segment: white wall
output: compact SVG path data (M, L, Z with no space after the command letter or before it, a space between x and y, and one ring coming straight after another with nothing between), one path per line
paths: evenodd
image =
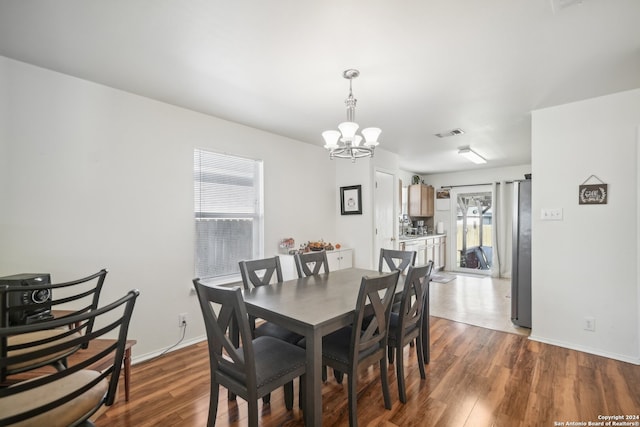
M275 255L279 238L293 237L299 242L321 238L336 241L335 164L321 147L299 142L5 58L0 56L0 179L0 276L26 272L50 272L56 282L82 277L105 267L109 270L101 301L112 301L133 287L141 290L129 336L138 340L133 356L138 359L174 344L178 340L177 313L189 313L188 341L204 336L204 331L196 297L189 294L193 272L193 148L198 147L264 160L265 192L265 256Z
M336 165L336 212L338 216L336 223L337 242L348 248L354 248L354 266L362 268L371 268L371 254L373 243L372 231L373 227L372 189L373 161L369 158L362 158L353 163L349 160L341 159L335 159ZM362 215L340 215L340 187L362 185Z
M533 198L532 250L533 262L533 339L640 364L638 265L638 126L640 122L640 89L620 93L533 112L532 130ZM608 205L578 205L578 186L593 174L608 184L609 196ZM541 208L563 208L563 221L540 221ZM595 317L596 330L592 332L583 329L584 317Z
M398 162L397 155L377 147L374 157L359 159L354 163L349 160L336 159L336 211L338 215L336 232L337 236L337 241L345 247L354 248L354 267L377 269L378 255L374 254L375 242L375 214L374 197L375 171L379 170L396 175L398 171ZM362 197L363 211L362 215L340 215L340 208L339 187L362 185ZM397 188L397 175L395 180Z

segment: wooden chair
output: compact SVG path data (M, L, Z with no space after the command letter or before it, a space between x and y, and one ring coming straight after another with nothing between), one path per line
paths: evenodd
M380 253L378 271L383 272L385 265L388 267L389 271L399 270L404 273L408 266L415 264L416 255L416 251L404 251L381 248Z
M426 378L424 365L425 359L423 352L423 336L426 331L428 341L428 330L423 332L423 316L428 316L429 292L429 283L434 261L429 261L426 265L417 267L409 266L401 298L399 311L391 313L389 326L388 349L388 362L393 363L395 348L396 370L399 395L401 403L406 403L403 350L406 345L415 341L420 375L422 379Z
M363 277L355 309L353 324L323 337L323 365L329 366L338 371L347 374L348 378L349 426L357 426L357 374L359 366L369 366L379 361L385 409L391 409L391 405L387 372L387 333L391 307L400 272L396 270L386 275L373 278ZM373 314L369 325L363 328L363 323L368 306ZM384 294L380 295L383 290Z
M108 334L117 338L111 346L89 358L74 358L65 369L0 388L0 425L12 425L17 422L21 427L58 426L93 426L89 419L102 405L111 406L116 396L119 375L124 355L128 329L135 302L139 294L138 290L132 290L127 295L112 303L98 309L70 316L64 319L55 319L50 321L21 326L0 327L0 341L4 344L12 338L27 334L36 334L51 328L66 328L69 322L80 323L85 331L91 324L93 328L91 333L79 333L72 339L64 341L57 341L55 345L47 345L42 341L30 341L18 352L0 357L0 367L5 368L20 364L36 364L39 359L75 348L80 347ZM105 370L99 372L86 368L111 355L111 362Z
M300 253L295 254L294 258L299 278L319 274L322 267L324 273L328 273L329 269L326 251L323 250L314 252Z
M279 257L256 260L244 261L239 262L240 269L244 287L247 291L252 285L255 287L267 285L271 283L274 272L276 275L277 283L283 282L282 272ZM276 324L271 322L264 322L256 327L255 324L255 317L251 316L250 320L253 332L255 337L264 336L271 336L282 340L294 344L304 337Z
M55 320L66 320L65 327L60 328L50 327L41 328L31 334L22 334L9 337L6 343L0 349L0 357L10 356L16 352L20 352L24 346L30 346L29 341L41 341L43 345L53 346L62 341L71 341L76 339L79 333L92 334L94 318L88 317L84 323L71 322L70 318L85 313L89 313L98 307L100 294L108 271L105 269L84 278L62 283L33 285L27 287L20 285L0 285L0 327L12 327L10 320L20 323L24 313L40 310L45 306L53 311L63 304L78 306L72 310L64 310L67 314ZM80 348L87 348L89 341L83 341L80 347L65 347L63 351L47 353L47 357L40 358L4 366L0 370L0 383L5 383L9 375L26 371L50 364L55 365L59 369L64 369L67 357L72 354ZM44 298L24 298L25 293L29 295L44 295ZM52 316L39 321L46 324L52 320ZM16 294L21 302L21 305L12 305L16 300Z
M300 391L304 390L304 377L306 370L305 351L294 345L269 336L261 336L253 339L244 301L239 286L232 289L217 287L209 287L200 283L199 278L192 281L196 289L203 315L207 333L210 363L211 386L208 423L210 427L215 425L220 385L247 401L249 412L249 426L258 426L258 400L281 386L285 386L285 403L288 410L293 408L293 379L301 377ZM241 347L234 344L228 336L227 331L232 323L236 324L240 335ZM219 315L214 308L211 303L219 305Z

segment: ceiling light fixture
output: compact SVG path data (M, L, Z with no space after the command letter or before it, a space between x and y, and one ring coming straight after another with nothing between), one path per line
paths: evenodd
M487 163L486 159L485 159L474 151L469 147L464 147L459 149L458 154L464 157L472 162L476 164L483 164Z
M342 158L351 159L354 163L356 158L373 157L375 147L380 144L377 140L381 132L381 129L372 127L361 130L362 136L356 134L359 126L355 121L355 108L357 100L353 97L352 90L352 80L358 77L360 73L357 69L348 69L343 72L343 77L349 80L349 95L345 100L345 104L347 108L347 121L339 124L338 127L339 131L333 130L327 130L322 133L325 143L324 148L330 151L330 158Z

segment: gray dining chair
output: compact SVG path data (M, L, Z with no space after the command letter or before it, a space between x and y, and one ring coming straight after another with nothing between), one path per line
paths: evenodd
M277 283L283 282L282 272L279 257L275 257L257 260L241 261L239 263L244 289L249 290L251 286L256 287L263 286L271 284L274 273L276 276ZM255 317L251 316L250 319L252 329L255 337L264 336L271 336L293 344L297 342L304 337L272 322L262 322L257 327Z
M299 279L308 276L320 274L322 268L324 273L328 273L329 269L327 256L325 250L320 251L315 251L304 253L298 253L294 255L294 258Z
M406 404L406 392L405 387L403 350L406 345L415 342L419 369L421 378L426 379L424 364L425 360L423 344L424 334L428 343L429 335L428 327L424 332L423 323L424 316L428 317L429 291L430 278L433 266L433 261L429 261L426 265L417 267L409 266L405 280L400 302L399 312L391 312L390 317L388 337L388 358L390 363L394 363L394 349L397 380L400 401Z
M381 248L379 259L378 271L383 272L385 266L388 267L389 271L393 271L397 269L404 273L408 266L415 264L416 255L416 251L404 251Z
M245 305L240 288L209 287L201 283L199 279L193 279L202 311L207 335L210 363L210 381L211 385L208 421L207 425L211 427L215 425L218 405L219 388L220 384L231 392L247 401L249 415L248 420L249 426L258 427L258 399L268 396L275 389L284 386L285 398L285 406L290 411L293 407L293 379L300 377L300 396L299 403L302 407L306 368L306 360L305 351L297 346L269 336L253 338ZM232 342L227 331L233 322L237 327L242 345L238 346ZM215 303L219 308L213 308Z
M363 276L358 296L352 325L341 329L324 337L322 342L323 364L347 375L348 386L349 426L357 426L357 387L358 369L362 366L368 366L379 363L385 409L391 409L391 404L387 372L387 359L388 329L391 307L400 272L396 270L382 276L370 278ZM372 310L373 314L367 327L362 327L367 309Z

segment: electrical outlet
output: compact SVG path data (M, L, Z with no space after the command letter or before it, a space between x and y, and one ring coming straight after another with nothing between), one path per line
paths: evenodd
M593 317L585 317L584 320L584 330L591 331L595 331L595 318Z
M187 313L181 313L179 314L178 315L178 325L179 327L183 327L187 325Z

